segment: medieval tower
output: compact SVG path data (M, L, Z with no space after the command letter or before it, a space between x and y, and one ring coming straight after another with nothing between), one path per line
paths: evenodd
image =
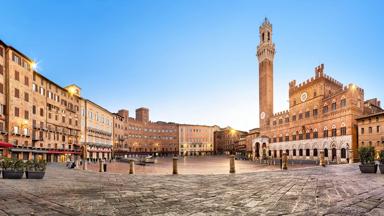
M273 65L275 50L275 46L272 40L272 26L266 17L259 29L260 44L257 47L257 56L259 64L259 96L260 128L264 128L268 126L270 118L273 114Z

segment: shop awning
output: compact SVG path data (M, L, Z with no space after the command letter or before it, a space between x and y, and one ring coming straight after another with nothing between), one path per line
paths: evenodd
M12 144L0 141L0 147L5 148L11 148L15 145Z

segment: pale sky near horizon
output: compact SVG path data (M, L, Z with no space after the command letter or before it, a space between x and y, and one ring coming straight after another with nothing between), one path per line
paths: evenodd
M156 1L152 0L128 1L113 0L28 1L16 0L12 1L1 1L1 17L0 39L39 62L39 72L63 86L74 83L81 87L83 96L114 112L121 108L128 108L132 117L137 107L149 107L151 120L183 123L231 126L237 129L248 130L258 126L258 65L256 57L256 47L259 41L258 28L267 16L273 25L273 40L276 46L274 69L274 112L288 109L288 82L294 79L299 83L313 76L315 66L325 63L325 72L344 84L353 83L365 89L365 99L376 97L383 99L383 74L384 26L383 1L332 0L318 1L297 1L209 0Z

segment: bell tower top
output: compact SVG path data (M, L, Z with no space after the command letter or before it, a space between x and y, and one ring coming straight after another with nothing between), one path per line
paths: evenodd
M269 20L265 18L263 23L262 24L259 28L260 40L259 44L257 47L257 54L259 62L259 63L267 59L271 61L273 61L275 52L275 46L273 42L272 41L272 25Z

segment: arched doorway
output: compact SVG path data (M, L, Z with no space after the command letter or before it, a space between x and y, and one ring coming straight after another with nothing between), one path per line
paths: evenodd
M326 147L324 150L324 157L328 157L328 149Z
M260 156L260 143L257 142L255 148L255 154L256 158L259 158Z
M344 159L346 158L346 150L347 149L343 148L341 150L341 158Z
M332 161L335 161L336 159L336 148L332 148Z

